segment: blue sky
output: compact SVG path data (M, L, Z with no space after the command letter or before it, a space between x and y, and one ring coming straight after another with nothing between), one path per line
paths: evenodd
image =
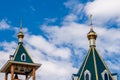
M120 13L119 9L120 5L120 1L119 0L113 1L115 0L51 0L3 0L1 1L0 2L0 37L1 35L0 44L0 53L3 57L0 58L0 66L4 66L2 65L9 59L9 55L13 54L17 46L18 41L17 36L18 31L19 33L19 27L21 19L22 21L23 31L25 35L24 42L25 46L29 53L32 57L34 62L40 63L42 64L41 68L38 70L37 75L37 79L45 80L49 80L48 79L49 76L50 80L70 80L71 78L71 74L73 73L77 73L78 70L89 48L89 43L87 39L87 34L89 31L89 15L93 13L93 23L94 29L98 35L98 37L96 41L97 48L100 54L103 58L107 64L110 69L111 72L116 72L120 75L120 59L119 61L120 55L120 35L119 37L120 31ZM3 74L0 74L1 78Z

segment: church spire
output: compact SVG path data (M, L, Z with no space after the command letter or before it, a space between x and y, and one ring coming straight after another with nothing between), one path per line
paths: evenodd
M96 46L95 42L96 43L97 34L94 32L92 24L92 15L90 15L90 30L88 34L87 35L89 41L90 47L92 46Z
M22 20L20 23L20 30L17 36L18 36L18 39L19 43L23 43L24 33L23 35L22 28Z

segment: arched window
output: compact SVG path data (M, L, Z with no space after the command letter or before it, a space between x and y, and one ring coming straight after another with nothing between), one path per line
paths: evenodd
M86 76L86 80L89 80L89 74L87 72Z
M107 80L108 80L108 76L106 72L104 75L104 79Z
M26 56L24 52L21 56L21 61L26 61Z
M91 74L89 70L86 70L84 73L84 80L91 80Z
M103 80L109 80L109 76L107 70L105 70L102 72L102 76Z

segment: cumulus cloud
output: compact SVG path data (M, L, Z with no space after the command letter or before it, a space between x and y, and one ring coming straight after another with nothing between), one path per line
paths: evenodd
M64 26L43 26L43 30L47 33L45 34L49 34L47 36L49 37L51 42L55 44L61 44L59 45L64 44L73 44L75 46L79 46L80 48L80 46L85 48L86 47L88 43L86 42L88 42L85 34L87 34L88 30L88 26L87 26L83 24L78 24L74 22L71 22L71 23L63 25ZM81 42L83 38L85 40L82 44Z
M88 14L92 13L94 16L103 17L110 18L118 16L120 16L120 12L119 9L120 5L120 1L119 0L113 1L115 0L103 0L105 1L101 0L95 0L95 1L87 3L86 8L87 15Z
M85 10L87 15L92 14L93 14L97 21L98 20L103 22L101 23L104 23L113 19L115 19L112 21L117 22L120 17L120 13L119 9L120 5L120 1L118 0L113 1L115 0L95 0L92 2L87 3L86 7L85 5Z
M67 15L64 19L63 24L70 22L76 21L78 19L76 15L74 14L71 14Z
M2 30L10 28L10 26L5 19L2 19L0 22L0 30Z
M61 57L59 58L69 59L70 57L70 50L69 49L64 47L63 49L63 47L59 48L58 49L55 45L51 44L46 40L44 40L46 39L41 36L37 36L33 35L34 36L29 36L26 41L32 46L36 48L41 50L43 52L50 56Z
M41 73L40 71L41 79L44 80L48 80L48 78L49 76L51 80L57 80L55 79L60 80L62 80L60 79L65 80L71 80L71 77L72 73L76 71L76 69L72 67L71 68L72 64L67 62L61 61L55 61L51 60L53 61L43 61L43 65L41 67Z
M119 67L120 69L120 64L117 64L119 63L115 61L113 62L114 61L109 61L107 60L106 62L109 66L108 65L109 69L110 69L115 73L119 71L120 70ZM111 68L109 67L112 66ZM114 64L113 65L113 63L114 63ZM117 66L116 67L116 65L117 65Z
M80 3L78 0L69 0L63 4L67 7L65 8L69 8L70 9L70 13L67 15L65 17L63 21L63 23L70 22L75 21L73 22L77 21L82 20L86 18L84 14L84 10L85 4Z
M75 0L69 0L69 1L64 3L65 6L71 10L71 12L77 15L79 15L84 8L84 4L79 3L79 1Z

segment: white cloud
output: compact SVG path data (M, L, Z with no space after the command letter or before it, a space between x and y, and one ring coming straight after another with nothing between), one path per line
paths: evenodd
M3 65L4 64L8 61L6 60L9 60L9 55L12 55L14 52L17 44L14 42L1 42L0 44L0 48L4 48L1 50L0 51L0 57L1 55L0 60L0 69Z
M65 6L70 9L72 13L79 15L82 10L84 9L84 5L79 3L77 0L69 0L69 1L64 3Z
M120 64L118 64L118 62L115 61L115 62L108 61L108 60L106 61L107 65L110 65L108 66L109 69L112 70L114 73L119 73L119 70L120 70ZM120 61L119 62L120 62ZM116 65L117 65L117 66ZM112 66L112 67L111 66Z
M79 1L75 0L68 0L68 1L64 3L65 7L70 9L70 13L67 15L65 17L63 21L63 23L71 22L74 21L78 21L84 18L84 13L83 15L84 10L84 6L86 5L80 3Z
M10 26L7 22L6 20L2 19L0 22L0 30L2 30L10 28Z
M46 24L49 23L53 23L58 19L56 18L44 18Z
M48 80L48 76L51 80L71 80L71 77L72 73L76 71L76 69L72 67L72 64L64 62L65 61L61 62L63 61L43 61L43 65L41 67L41 73L40 71L41 79L44 80Z
M0 47L4 47L4 50L9 52L13 52L13 51L16 48L17 45L16 43L12 41L12 42L9 43L5 41L4 42L0 43L1 44ZM10 45L9 44L10 44ZM9 45L9 46L8 46Z
M85 5L85 10L87 15L92 14L93 14L95 19L97 20L101 20L98 22L102 21L102 23L106 22L110 20L114 19L114 21L115 21L120 18L120 9L119 11L120 4L120 0L95 0L92 2L87 3L86 7Z
M76 21L77 20L77 16L73 14L71 14L67 15L64 19L63 24L70 22Z
M54 44L60 44L58 45L65 44L69 44L70 43L74 45L74 47L77 46L86 48L88 44L87 42L88 42L86 37L88 36L86 35L88 31L89 31L88 26L87 26L83 24L78 24L74 22L70 22L62 26L43 26L43 30L47 33L48 33L48 38L49 36L50 42L52 42ZM85 41L83 42L81 44L81 41Z
M62 48L57 48L55 45L51 44L46 40L44 40L46 39L41 36L38 36L32 35L26 38L28 39L26 41L32 46L38 49L39 49L46 54L50 56L60 57L61 58L65 59L69 59L71 55L70 54L70 50L68 48L64 48L60 47Z

